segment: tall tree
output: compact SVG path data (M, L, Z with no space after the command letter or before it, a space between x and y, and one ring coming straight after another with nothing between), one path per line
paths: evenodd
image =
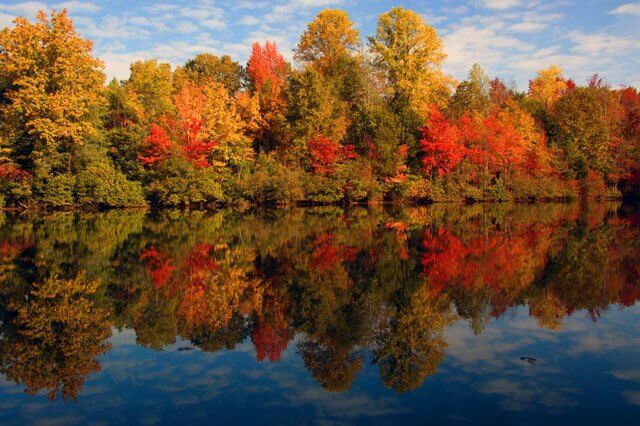
M172 97L173 88L171 66L167 63L160 63L155 59L143 61L137 61L130 66L130 76L126 83L126 87L130 89L136 95L144 110L144 117L146 124L156 120L162 115L169 113L173 110Z
M429 105L433 103L441 104L449 94L451 79L442 72L440 67L446 56L443 50L443 44L433 27L425 23L420 15L413 11L399 7L394 7L388 12L381 14L378 20L376 35L369 38L370 48L375 57L375 63L379 69L383 71L391 87L393 98L404 97L418 113L426 113Z
M222 84L229 92L232 95L236 94L244 86L244 69L240 64L232 60L230 56L224 55L219 57L208 53L197 54L193 59L187 61L184 67L176 70L177 81L181 82L185 78L201 85L209 81L215 81Z
M467 112L471 112L486 113L489 107L490 101L490 83L489 78L484 70L477 64L474 63L468 74L468 78L457 86L456 91L449 101L448 106L451 113L456 117L460 117Z
M2 99L0 110L3 120L3 133L11 135L15 156L21 165L43 177L53 176L62 172L69 173L78 148L90 137L96 137L98 133L95 110L103 105L102 88L104 82L103 63L92 56L92 42L81 38L76 32L66 10L52 13L50 17L40 11L34 24L23 18L16 18L13 28L6 28L0 32L0 95Z
M247 99L243 104L242 100L247 96L238 98L241 104L246 105L245 110L250 109L252 103L257 103L259 107L259 116L254 133L255 145L259 151L270 151L283 144L286 138L285 131L286 124L285 120L286 106L285 82L291 71L291 67L278 50L274 42L268 41L262 46L258 43L253 43L252 52L247 65L247 72L253 92L251 96L254 100Z
M567 83L562 73L562 69L555 65L539 71L537 77L529 81L529 94L532 98L541 102L546 110L549 110L553 105L565 92L567 88Z
M335 74L334 71L359 48L360 44L359 32L345 11L336 9L325 9L319 13L315 19L308 25L299 42L294 56L297 61L315 66L321 72L325 74Z

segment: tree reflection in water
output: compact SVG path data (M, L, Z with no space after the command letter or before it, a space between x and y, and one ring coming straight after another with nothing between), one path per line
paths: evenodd
M42 218L20 219L5 217L0 232L0 303L1 315L0 368L6 379L23 384L29 395L45 391L51 399L75 400L88 376L100 370L99 357L110 349L111 327L134 329L138 345L157 350L175 342L178 336L207 352L229 349L250 338L259 362L278 362L287 348L294 346L312 377L330 392L348 391L366 361L378 367L383 385L401 392L416 389L439 368L446 355L446 328L457 321L467 321L477 335L488 323L518 306L526 306L540 327L558 331L565 317L584 309L594 322L612 305L631 306L640 298L640 221L638 213L616 204L576 205L572 204L504 205L444 205L398 209L354 208L346 211L332 207L286 210L263 210L243 214L231 212L110 212L97 214L57 213Z

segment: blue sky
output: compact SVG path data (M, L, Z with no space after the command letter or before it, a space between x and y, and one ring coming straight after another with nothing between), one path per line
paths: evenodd
M527 81L539 69L555 63L563 67L567 75L580 83L597 71L612 85L625 84L640 87L640 2L593 0L442 0L420 1L312 0L206 0L163 2L129 0L45 2L0 0L0 27L9 25L14 16L20 15L32 18L38 9L68 8L80 32L95 41L95 53L106 62L106 75L127 78L129 64L138 59L153 58L179 65L199 53L229 54L235 59L245 63L252 41L274 40L289 59L300 35L309 21L323 8L332 7L346 9L364 37L374 34L377 15L398 4L413 9L422 15L443 37L448 58L443 69L461 80L474 61L486 68L490 75L516 81L520 89L526 89Z

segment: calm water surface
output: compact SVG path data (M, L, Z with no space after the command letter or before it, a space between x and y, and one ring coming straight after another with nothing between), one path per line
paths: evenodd
M546 204L542 205L445 205L403 209L319 208L241 213L163 212L60 213L36 217L0 216L0 424L86 424L163 423L352 424L449 423L472 424L634 424L640 412L640 211L620 204Z

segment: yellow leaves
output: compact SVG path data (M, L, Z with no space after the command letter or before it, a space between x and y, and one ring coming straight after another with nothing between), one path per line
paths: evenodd
M245 124L236 108L236 101L229 94L226 88L221 83L213 82L204 86L204 93L206 98L204 111L205 127L205 134L219 144L215 147L216 160L225 165L241 166L252 159L254 154L250 139L245 134Z
M13 361L8 372L8 378L25 383L28 393L34 394L43 389L48 390L50 399L55 399L60 390L64 399L74 400L81 388L85 376L100 370L100 366L95 357L104 353L111 347L106 341L111 332L107 322L109 313L104 309L97 306L92 298L98 287L98 281L88 281L84 275L80 275L75 278L66 280L52 277L37 285L31 293L28 302L17 307L18 316L15 321L21 335L9 346Z
M101 89L104 82L103 63L92 56L92 42L80 38L67 14L65 10L59 13L53 12L49 20L42 11L34 24L23 18L16 19L14 28L4 30L0 35L0 44L3 48L0 54L0 74L5 78L7 90L5 96L9 101L0 111L14 125L30 135L44 146L56 146L65 140L78 145L88 136L95 135L97 131L89 117L90 112L102 103Z
M424 113L429 103L441 104L449 93L454 80L441 72L440 66L446 56L443 50L443 45L434 28L424 22L420 15L410 10L399 7L395 7L388 12L380 15L378 22L376 36L369 39L372 52L375 56L376 65L385 72L389 81L396 93L407 97L416 111Z
M567 87L566 81L562 74L562 69L556 65L552 65L551 67L539 71L537 77L529 82L529 93L531 97L540 101L548 111L553 105L562 95L566 91Z
M245 133L248 135L255 136L259 131L259 130L267 125L266 121L263 117L260 110L260 96L258 92L253 95L249 94L249 92L244 91L237 94L235 100L238 113L243 123L245 123Z
M318 67L319 71L324 72L337 64L343 58L350 56L352 52L360 46L360 38L359 33L345 11L336 9L325 9L319 13L315 20L310 23L301 38L295 53L295 59L302 62L311 63Z
M125 86L135 93L144 109L146 120L151 121L156 119L161 115L172 111L172 93L173 89L171 68L170 64L164 63L158 63L155 59L143 61L138 61L130 65L131 75Z

